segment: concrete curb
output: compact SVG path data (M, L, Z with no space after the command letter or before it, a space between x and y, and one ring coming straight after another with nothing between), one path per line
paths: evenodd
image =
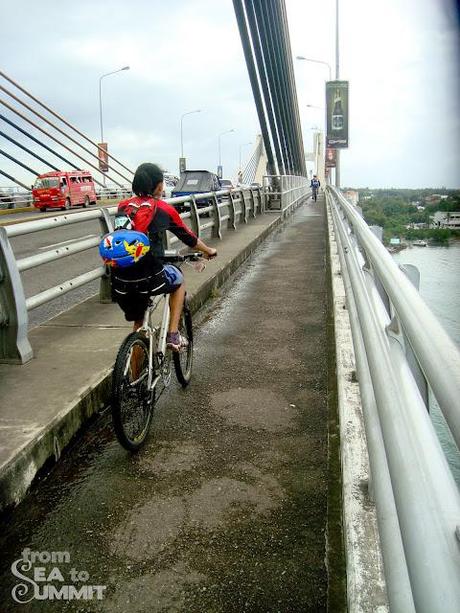
M71 441L83 424L106 405L111 392L111 375L112 369L108 369L91 385L86 389L73 405L67 407L52 420L45 428L38 432L36 438L21 449L18 454L0 473L0 511L4 511L9 507L17 505L24 497L38 472L48 465L58 461L63 450Z
M25 444L11 460L0 468L0 512L17 504L23 499L36 476L45 467L57 461L63 451L84 424L109 403L111 391L111 378L112 368L110 367L94 378L84 389L80 389L74 401L70 403L44 427L40 428L32 440ZM190 296L192 312L197 312L205 303L217 288L223 285L229 278L268 236L287 219L287 214L276 218L255 238L194 292Z
M369 493L370 469L359 385L354 376L356 365L353 341L340 260L329 204L326 204L328 229L329 254L335 339L337 393L340 433L340 444L342 475L342 520L346 563L347 599L349 611L376 611L387 612L389 609L375 504Z

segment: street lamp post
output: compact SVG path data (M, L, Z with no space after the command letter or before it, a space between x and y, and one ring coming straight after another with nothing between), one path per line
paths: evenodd
M217 171L219 178L223 178L223 171L221 157L221 136L230 133L235 132L235 130L234 129L230 129L219 134L218 137L218 159L219 161Z
M339 0L336 0L336 70L335 79L338 80L339 78ZM340 185L340 150L336 148L336 156L335 179L335 183L338 188ZM307 58L303 56L296 56L296 59L308 61L322 64L328 67L329 73L329 81L332 81L332 70L330 64L324 61L310 58Z
M187 112L181 115L180 121L180 125L181 147L181 156L179 162L179 168L180 172L183 172L186 168L186 164L184 156L183 145L183 118L188 115L197 113L201 113L201 109L197 109L189 112Z
M314 144L315 152L314 150L315 158L315 166L317 175L322 174L322 167L321 163L322 155L323 144L322 140L324 140L324 130L316 126L310 129L316 132L313 138L314 138ZM317 105L307 104L306 107L324 111L326 108Z
M100 132L101 138L100 143L102 144L104 142L103 131L103 125L102 102L102 79L110 75L115 74L119 72L129 70L130 68L129 66L125 66L120 69L102 75L99 79L99 100L100 122ZM103 182L105 187L105 173L103 173Z
M102 106L102 79L110 75L115 74L119 72L128 70L131 68L128 66L126 66L122 68L102 75L99 79L99 96L100 118L100 124L101 142L105 142L103 140L103 129Z
M322 175L322 164L321 162L324 156L323 152L323 148L324 130L316 126L310 129L314 132L313 141L315 161L315 175Z

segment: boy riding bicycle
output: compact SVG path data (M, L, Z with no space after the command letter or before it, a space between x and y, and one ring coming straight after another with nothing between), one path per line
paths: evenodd
M112 268L112 297L119 305L124 312L126 320L134 322L134 332L142 326L144 314L150 295L170 293L170 321L167 336L167 346L174 351L179 351L183 343L178 329L186 292L183 276L180 270L172 264L162 264L161 257L164 253L164 239L166 230L172 231L185 245L202 252L209 260L217 255L217 250L208 246L185 225L177 211L171 206L160 199L164 190L163 173L157 165L150 163L143 163L136 170L132 185L135 196L120 202L115 220L115 227L135 230L148 236L151 249L130 266L122 268Z

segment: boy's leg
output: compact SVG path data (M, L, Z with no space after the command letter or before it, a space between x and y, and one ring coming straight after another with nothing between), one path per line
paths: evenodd
M170 313L169 332L177 332L179 327L179 322L183 307L185 296L185 285L183 282L175 291L170 294L169 304L170 306Z

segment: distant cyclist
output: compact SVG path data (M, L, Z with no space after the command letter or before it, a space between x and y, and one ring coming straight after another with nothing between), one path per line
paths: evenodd
M126 320L134 322L134 331L142 326L144 314L147 307L150 295L170 293L170 323L167 335L167 346L174 351L179 351L182 345L182 340L178 329L185 296L185 286L183 276L180 270L171 264L162 264L161 257L164 253L164 235L166 230L170 231L189 247L200 251L209 259L217 256L217 250L208 246L187 227L176 210L170 205L160 199L164 191L163 173L157 165L150 163L143 163L136 170L132 185L135 196L120 202L115 220L115 228L134 230L147 234L150 244L150 250L133 264L124 268L112 267L112 297L124 311Z
M313 175L313 177L311 180L310 186L312 190L312 197L315 202L317 201L317 196L318 190L320 186L321 185L319 180L317 177L317 175Z

